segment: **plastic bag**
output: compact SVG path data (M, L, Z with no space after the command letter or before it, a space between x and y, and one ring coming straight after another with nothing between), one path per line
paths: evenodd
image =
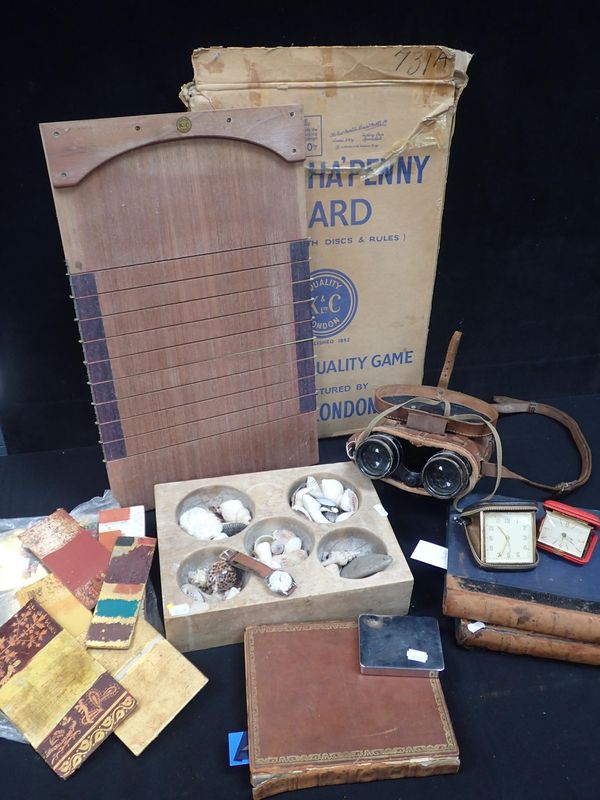
M44 517L0 519L0 626L19 610L19 604L16 598L17 591L45 577L49 572L34 555L21 544L18 534ZM97 526L99 512L104 509L120 507L109 489L100 497L95 497L76 506L70 513L85 529L92 530ZM0 737L20 742L27 741L14 725L0 712ZM149 583L151 591L149 606L153 616L149 622L156 626L154 620L155 616L160 626L156 596Z

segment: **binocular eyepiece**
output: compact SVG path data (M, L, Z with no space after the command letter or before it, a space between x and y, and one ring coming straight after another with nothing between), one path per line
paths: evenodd
M423 487L430 495L439 499L451 499L459 495L467 488L471 473L471 466L465 457L449 450L434 451L421 466L410 462L419 461L417 451L421 450L431 452L431 448L416 448L408 442L402 442L399 438L386 433L372 433L356 447L354 458L357 465L364 474L373 479L392 477L410 487Z

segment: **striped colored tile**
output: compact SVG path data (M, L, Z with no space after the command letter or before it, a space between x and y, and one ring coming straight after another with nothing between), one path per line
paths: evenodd
M126 649L131 643L157 540L147 537L120 536L115 542L105 579L86 639L86 646L92 648Z

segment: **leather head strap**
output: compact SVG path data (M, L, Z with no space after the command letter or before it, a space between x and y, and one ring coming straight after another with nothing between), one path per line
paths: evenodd
M448 347L444 364L438 382L438 387L443 390L447 389L453 370L456 357L462 334L460 331L455 331L451 339Z
M531 480L503 466L499 470L501 478L509 478L519 480L536 487L559 495L570 492L587 482L591 474L592 462L592 453L583 433L574 419L564 412L552 406L531 401L524 401L497 395L494 399L494 406L500 414L527 413L539 414L553 419L561 424L569 431L580 456L580 473L577 479L552 485ZM495 463L484 462L482 466L482 475L495 477L498 473L498 467Z

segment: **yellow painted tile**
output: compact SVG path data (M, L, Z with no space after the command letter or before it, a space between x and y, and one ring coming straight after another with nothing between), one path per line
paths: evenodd
M26 736L35 748L47 736L104 670L66 631L61 631L37 653L29 663L0 689L0 708Z

